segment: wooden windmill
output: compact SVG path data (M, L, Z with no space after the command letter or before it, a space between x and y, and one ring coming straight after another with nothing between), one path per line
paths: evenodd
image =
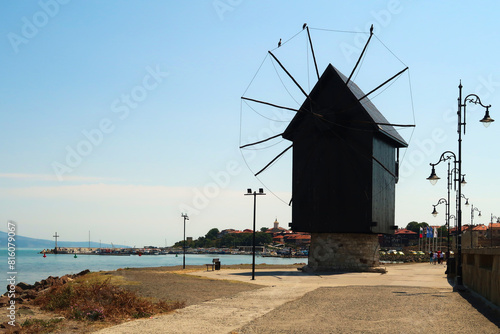
M332 270L368 270L378 265L378 234L392 234L396 228L394 221L395 201L395 185L398 179L399 149L407 147L407 143L369 99L371 94L404 72L406 68L366 94L351 80L359 61L348 78L329 63L321 76L316 68L318 81L308 95L270 51L269 53L300 89L305 96L305 100L288 126L281 136L292 142L293 151L292 182L292 221L290 225L293 231L308 232L312 235L308 269L317 271ZM286 108L265 102L243 97L243 99L266 104L279 108ZM373 34L373 29L362 53L361 58ZM307 26L307 31L312 50L312 44ZM257 175L272 163L268 163Z

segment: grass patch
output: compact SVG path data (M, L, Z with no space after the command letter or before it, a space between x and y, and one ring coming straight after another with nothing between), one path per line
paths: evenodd
M95 273L90 273L77 279L76 282L103 282L109 279L109 283L113 285L117 285L121 286L126 285L140 285L142 282L134 281L129 281L123 276L118 275L114 275L108 272L93 272Z
M22 330L23 328L23 333L38 333L42 334L46 333L50 333L54 331L59 323L64 320L61 318L57 318L55 319L44 320L38 319L29 319L25 321L21 324Z
M43 310L56 312L65 316L66 318L84 321L115 321L130 318L141 318L150 316L154 314L169 312L184 307L184 303L178 302L166 302L162 301L155 303L147 299L140 297L134 292L123 289L111 283L111 277L98 276L88 277L64 285L52 287L45 293L36 298L34 302Z

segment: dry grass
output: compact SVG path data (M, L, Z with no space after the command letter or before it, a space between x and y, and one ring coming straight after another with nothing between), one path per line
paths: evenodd
M154 314L168 312L183 307L183 303L177 302L166 302L162 301L154 303L147 299L138 296L134 292L125 290L110 283L111 278L81 281L51 288L35 300L35 304L40 306L44 310L56 312L70 319L94 321L115 321L123 319L148 317Z

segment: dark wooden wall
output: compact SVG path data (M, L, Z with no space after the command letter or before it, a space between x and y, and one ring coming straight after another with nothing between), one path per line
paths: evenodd
M395 185L396 165L396 149L390 145L385 141L375 137L373 141L373 155L378 161L373 160L372 201L372 220L378 224L372 228L372 232L377 233L392 233L394 230L390 228L394 223L395 199ZM384 169L381 164L386 168Z

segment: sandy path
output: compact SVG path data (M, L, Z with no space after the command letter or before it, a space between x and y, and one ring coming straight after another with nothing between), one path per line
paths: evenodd
M293 333L315 333L318 328L333 333L342 332L369 332L367 327L372 322L383 321L382 315L390 316L390 322L403 321L409 325L407 332L420 333L408 320L411 314L417 315L416 319L427 316L428 312L424 305L444 305L439 308L440 316L444 317L453 313L459 318L475 319L464 323L460 332L466 333L480 325L486 333L495 333L498 327L489 321L457 294L453 292L444 275L445 267L424 264L400 265L388 267L388 274L368 273L357 273L318 275L301 273L296 270L259 270L256 274L256 280L251 282L249 270L224 270L213 272L196 272L192 274L213 278L237 280L265 285L265 288L249 291L241 292L231 297L221 298L190 306L167 315L129 322L102 330L97 333ZM406 311L398 312L391 308L398 294L415 295L417 299L412 303L407 303L402 299L397 299L397 308ZM436 322L436 327L427 328L439 332L449 332L451 323ZM365 306L365 322L349 321L349 317L356 319L360 316L358 308ZM347 318L343 322L333 316L333 306L338 307L336 314L343 310ZM372 328L374 333L383 332L380 325ZM464 314L457 314L455 310L463 310ZM393 287L408 287L405 289L401 288L394 290ZM331 304L333 300L344 302ZM388 313L379 311L387 308ZM394 333L400 332L394 327ZM381 298L388 295L392 298Z

